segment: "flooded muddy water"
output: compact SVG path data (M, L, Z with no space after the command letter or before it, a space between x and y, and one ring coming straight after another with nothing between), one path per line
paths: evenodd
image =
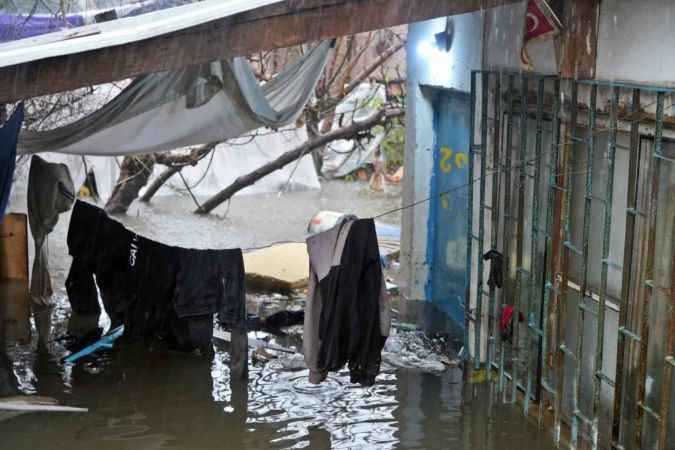
M497 403L489 385L464 384L461 369L444 366L441 357L461 344L454 335L440 333L444 326L428 304L401 301L396 306L398 323L383 352L384 365L375 385L368 388L350 384L347 371L333 374L322 385L311 385L301 355L282 354L267 363L249 362L249 384L230 383L228 344L214 340L214 358L170 351L160 343L147 347L133 345L100 352L70 364L61 361L69 352L61 336L96 325L109 326L105 318L72 316L62 287L70 262L64 247L68 218L64 216L50 239L50 259L55 291L53 308L34 311L33 338L29 344L6 344L21 393L54 397L65 405L88 408L88 413L54 413L0 414L0 449L27 450L273 449L277 448L342 449L553 449L551 437L524 419L519 408ZM194 208L189 199L159 198L151 206L134 206L124 222L139 232L165 242L192 247L257 247L278 241L303 240L309 217L321 209L352 212L365 217L400 205L400 197L361 195L359 184L329 183L324 191L234 198L225 217L226 204L212 218L199 218L188 213ZM303 300L272 297L250 297L248 311L262 316L279 310L301 308ZM292 348L302 348L301 333L297 326L273 342ZM252 338L266 339L266 335L251 333ZM397 223L397 216L388 216L389 221Z
M33 348L18 348L12 353L22 392L56 397L64 404L89 408L88 414L33 413L0 420L1 448L19 450L66 449L70 450L231 449L305 448L316 449L494 449L553 448L549 437L524 420L519 408L497 404L487 385L465 385L459 368L436 371L427 366L400 368L391 364L385 355L385 364L375 386L366 388L350 384L348 372L330 375L327 381L317 386L310 384L300 356L284 356L263 365L250 364L249 385L230 384L227 347L216 342L214 359L157 348L123 348L82 359L73 365L62 363L59 358L67 353L60 343L51 340L41 351L33 352ZM388 344L388 350L410 361L409 331L399 331ZM433 353L432 349L419 346L415 349L428 359Z

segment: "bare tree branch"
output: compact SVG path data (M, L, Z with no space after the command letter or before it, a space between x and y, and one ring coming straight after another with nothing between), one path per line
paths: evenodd
M160 164L168 166L166 170L159 175L150 185L139 199L141 202L148 203L156 193L171 177L177 173L184 167L188 165L194 166L210 152L215 150L218 143L211 143L193 149L189 154L181 155L173 155L166 153L156 155L156 162Z
M290 151L286 152L276 159L253 171L239 177L230 185L203 203L201 207L194 211L195 214L207 214L241 190L253 184L260 179L313 151L322 147L333 141L358 137L361 133L369 130L376 126L403 115L404 111L399 109L388 111L383 109L367 120L353 123L346 127L341 128L320 136Z

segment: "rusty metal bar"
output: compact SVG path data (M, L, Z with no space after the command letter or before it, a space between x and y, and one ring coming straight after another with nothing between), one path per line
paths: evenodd
M490 211L491 213L491 249L497 249L498 245L498 241L500 190L500 172L498 168L501 156L500 124L501 114L501 91L500 74L495 72L494 91L494 105L493 109L494 121L494 126L492 142L493 146L492 179L492 195ZM501 339L498 327L497 313L496 302L496 292L494 287L491 287L489 294L489 310L490 310L488 331L490 338L487 344L487 362L488 371L491 371L493 354L496 354L496 348L495 339L499 338L501 343Z
M644 409L640 406L644 404L645 398L649 340L649 307L653 293L645 281L643 306L640 329L640 346L637 400L636 401L634 442L637 448L641 448L642 438ZM656 199L661 160L653 156L652 162L649 210L647 218L647 256L644 268L644 279L649 280L653 279L655 252L655 244L657 210ZM656 123L654 141L654 156L659 152L661 144L664 101L664 93L660 91L657 95L657 102Z
M582 244L583 251L582 264L582 275L583 279L581 289L581 297L580 302L584 302L584 297L588 289L588 271L589 245L591 218L591 199L593 184L593 172L596 135L595 137L595 124L597 93L597 85L594 84L590 86L590 98L588 114L588 130L589 136L587 144L586 161L586 187ZM583 340L585 315L583 312L579 311L578 315L576 336L577 342L575 354L578 362L575 366L574 393L574 407L577 411L579 407L580 386L582 381L582 370L583 350L584 338ZM572 434L571 439L573 448L578 448L580 437L580 423L578 415L574 415L572 423ZM598 447L592 446L594 450Z
M518 219L516 267L516 285L513 328L514 338L514 346L515 350L514 363L512 371L514 379L512 386L512 395L511 402L515 403L517 394L518 374L518 368L522 358L519 346L520 344L520 327L517 318L520 314L521 300L523 293L523 285L522 278L524 270L522 266L523 262L523 257L524 225L525 219L524 214L526 171L527 130L528 110L527 112L528 98L528 74L521 74L520 126L520 144L519 167L518 204Z
M622 279L619 320L619 331L617 335L617 355L615 375L615 389L612 426L612 441L621 444L621 434L623 402L624 368L626 356L626 337L632 337L639 342L639 337L627 329L633 260L636 221L637 215L631 212L637 208L640 149L639 121L634 119L631 123L627 196L627 202ZM630 116L634 117L640 109L640 89L634 89L632 93L632 101Z
M511 181L513 142L513 109L515 82L515 74L508 75L506 125L506 143L504 175L504 221L503 230L504 280L504 293L503 298L512 299L512 294L510 272L510 240L512 222L511 207ZM505 376L505 348L504 341L500 339L500 358L499 389L502 393L502 401L506 401Z
M659 202L662 206L659 210L665 222L664 230L667 234L670 227L670 249L667 249L668 236L662 236L666 244L661 247L661 251L669 251L670 270L668 272L666 258L659 258L659 270L662 286L667 283L667 277L670 277L669 293L661 291L658 295L665 302L669 302L670 316L667 322L665 333L665 355L662 373L661 385L662 385L660 412L661 419L658 424L658 450L666 450L668 446L668 433L674 431L668 429L671 406L673 375L675 368L675 363L672 356L675 348L675 275L675 244L673 240L672 230L675 213L672 195L674 186L670 183L663 192L659 192ZM660 165L667 160L663 156L662 138L663 124L663 104L658 101L663 101L662 96L657 101L657 107L655 137L655 162ZM667 166L671 169L662 175L672 182L675 169L672 159ZM674 435L670 438L675 440Z
M556 192L559 154L560 114L561 103L560 98L560 79L554 79L553 93L554 101L551 120L552 132L549 154L549 172L547 204L546 227L545 248L549 249L553 242L553 228ZM554 267L555 256L552 251L546 251L547 259L545 266L545 285L543 301L542 340L542 344L539 363L541 368L542 386L549 386L550 375L547 362L549 331L548 326L549 308L551 293L555 286L555 271ZM540 398L539 407L539 422L543 422L544 408L544 401ZM554 389L546 389L554 398L554 405L557 393Z
M539 329L536 318L540 311L534 312L533 308L537 303L535 299L540 300L542 292L539 288L541 280L539 242L539 233L540 199L541 195L539 189L541 182L542 135L543 121L543 109L545 86L545 79L539 77L537 85L536 125L534 167L534 175L532 191L533 197L531 219L531 240L529 294L527 298L526 315L528 323L527 330ZM534 374L538 371L533 369L534 357L534 351L532 347L532 339L530 334L526 334L526 343L527 361L526 365L527 375L527 389L523 407L526 415L528 413L533 391ZM537 351L543 334L535 333L537 337Z
M578 142L569 139L564 148L565 152L563 165L565 170L564 183L563 243L560 247L561 257L561 281L559 302L560 306L559 329L557 330L561 341L560 350L557 354L556 365L556 396L554 416L554 439L557 444L561 442L562 419L562 401L564 392L566 355L574 358L574 363L577 364L576 358L573 352L566 347L565 340L565 334L564 321L567 311L568 294L569 288L568 281L569 275L570 247L564 244L572 239L571 224L572 211L571 206L573 187L571 180L572 174L572 166L571 161L575 158ZM567 136L575 136L577 127L578 89L576 82L572 81L570 85L571 107Z
M479 369L481 365L481 360L483 299L484 288L483 285L483 276L484 266L482 256L484 252L485 216L485 210L484 206L485 202L486 178L487 142L488 103L489 85L489 73L485 72L481 74L481 144L484 150L480 155L479 202L478 242L477 261L477 283L475 335L475 346L474 365L475 369ZM489 347L489 338L486 344L486 348Z
M469 279L466 284L465 313L465 321L464 340L466 349L467 361L470 359L469 345L470 339L469 331L471 324L470 316L472 316L471 301L471 284L472 262L473 234L473 223L474 171L475 136L476 108L476 83L477 73L472 70L471 77L470 125L470 136L469 155L468 176L469 184L467 192L468 211L467 226L467 239L466 268Z
M617 134L617 125L618 107L620 91L618 87L613 87L611 92L609 134L607 153L607 177L605 187L603 236L602 253L602 261L608 261L610 248L610 238L612 223L613 191ZM601 271L601 282L596 337L596 351L594 363L594 373L603 373L604 344L606 311L605 307L608 295L608 264L602 264ZM599 431L600 397L603 378L596 376L593 381L592 405L593 417L592 441L593 448L598 448Z

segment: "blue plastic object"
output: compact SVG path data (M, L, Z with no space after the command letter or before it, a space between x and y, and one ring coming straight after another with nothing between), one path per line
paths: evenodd
M121 325L113 330L98 341L88 346L83 349L64 358L64 361L68 363L73 363L84 356L88 355L101 349L111 349L115 340L122 336L124 332L124 325Z

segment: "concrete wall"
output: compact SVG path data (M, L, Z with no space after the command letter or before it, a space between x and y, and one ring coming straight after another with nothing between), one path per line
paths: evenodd
M600 79L613 80L624 80L645 83L675 85L675 3L671 0L640 0L638 10L635 0L604 0L601 4L596 77ZM501 68L520 71L520 51L522 39L522 26L526 2L521 2L506 6L487 10L485 14L486 29L485 66L489 68ZM557 73L554 39L530 42L528 51L534 64L534 71L541 73Z
M665 83L675 86L675 3L671 0L642 0L638 2L631 0L602 0L598 44L597 79L626 80L649 83Z
M482 51L483 13L472 13L453 17L454 39L449 53L436 48L434 35L445 29L445 18L413 24L409 27L407 54L408 76L408 100L406 120L407 131L405 164L406 172L404 183L403 205L429 197L433 160L434 135L433 130L433 111L430 97L423 93L422 86L433 86L470 92L470 71L481 67ZM429 203L425 202L405 211L402 218L402 284L404 296L413 299L425 299L425 285L428 279L428 269L426 260L429 211Z
M485 14L485 67L493 69L521 70L520 58L526 2L525 1L487 10ZM553 39L531 41L528 47L528 52L533 64L534 71L540 73L555 73L557 69L554 43Z

